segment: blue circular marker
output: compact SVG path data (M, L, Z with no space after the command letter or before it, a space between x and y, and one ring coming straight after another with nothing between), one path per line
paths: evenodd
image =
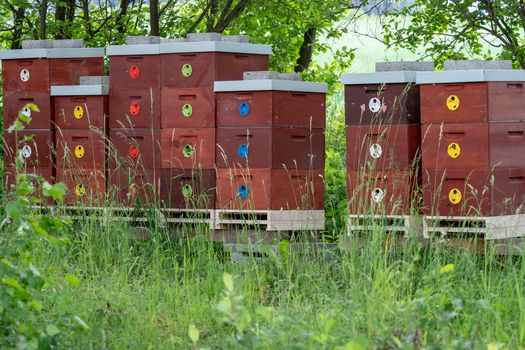
M249 190L248 192L248 187L245 185L241 185L240 187L239 185L237 192L238 196L242 199L246 199L248 196Z
M250 105L246 102L241 102L238 109L240 114L240 115L244 117L248 115L250 111Z
M249 151L249 146L245 144L240 144L237 151L238 155L242 158L247 158Z

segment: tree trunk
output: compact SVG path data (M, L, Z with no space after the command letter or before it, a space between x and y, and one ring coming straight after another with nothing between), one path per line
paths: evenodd
M209 8L210 7L208 19L207 21L206 32L212 32L214 27L215 27L216 20L218 16L219 8L219 0L209 0L210 2Z
M46 0L41 0L41 2L39 12L40 19L39 28L39 36L41 40L45 40L47 35L47 26L46 19L47 15L48 1Z
M57 29L55 35L55 39L64 39L66 38L64 29L65 23L66 13L66 9L65 5L62 1L58 1L56 5L55 15L56 27Z
M116 20L116 28L119 33L124 34L126 31L126 26L124 22L125 17L126 17L129 4L129 0L120 0L120 6L119 13Z
M155 36L159 36L159 17L158 0L150 0L150 35Z
M300 48L299 57L296 62L296 65L294 69L296 73L300 73L308 69L312 59L313 50L316 37L316 28L310 28L305 32L303 42Z
M94 35L93 31L93 27L90 21L89 4L89 0L81 0L84 24L86 27L86 34L84 40L88 41L88 42L92 40Z
M14 11L13 12L14 21L13 19L14 26L13 35L11 45L11 49L19 49L21 48L22 36L23 25L24 15L24 8L25 7L21 6L19 8Z

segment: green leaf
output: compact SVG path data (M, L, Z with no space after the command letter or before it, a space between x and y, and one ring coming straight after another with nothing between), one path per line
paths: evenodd
M199 331L195 326L194 324L190 324L189 327L188 331L188 335L190 338L193 344L196 345L199 339Z
M367 340L362 336L355 336L352 340L345 344L343 348L345 350L364 350L369 349L369 346Z
M224 273L223 276L223 282L227 291L230 292L232 292L234 287L233 280L232 276L230 274L226 273Z
M82 330L87 331L89 330L89 327L86 322L79 317L78 316L74 316L73 318L77 323Z
M230 315L232 310L232 304L230 299L226 298L225 298L219 302L216 307L217 307L217 310L226 315Z
M49 196L58 201L62 201L67 191L67 187L64 183L60 183L52 185L45 181L42 186L43 188L43 192L45 196Z
M440 274L445 274L454 270L455 269L455 265L453 264L448 264L444 266L439 270Z
M81 282L79 278L72 274L66 274L65 277L66 280L71 286L76 287L80 286Z
M50 336L52 337L57 335L61 332L55 325L51 324L46 327L46 333Z

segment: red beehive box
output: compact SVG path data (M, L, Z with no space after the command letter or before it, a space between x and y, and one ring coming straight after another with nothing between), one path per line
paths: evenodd
M346 127L346 134L347 168L353 170L365 169L372 170L407 170L408 168L415 169L419 164L419 152L421 141L421 127L418 125L401 125L388 126L378 125L359 125Z
M54 121L58 129L88 129L93 128L98 129L104 132L107 127L107 107L108 109L107 97L109 90L107 85L82 85L78 86L51 86L51 95L54 96Z
M160 130L146 129L135 129L131 130L123 129L114 129L110 131L109 157L112 169L118 166L130 166L135 168L150 169L160 169L161 163L161 159Z
M110 129L131 128L150 128L157 129L161 127L160 118L160 89L140 89L116 88L110 88L109 102L109 125Z
M213 91L209 88L163 88L161 94L161 124L162 128L195 128L199 127L204 128L215 127L215 104Z
M525 157L524 153L525 147L525 123L519 122L521 123L491 123L489 127L490 153L490 164L499 168L510 167L525 167Z
M489 122L520 121L525 120L525 71L515 70L495 69L481 70L435 72L423 72L418 74L417 81L421 85L420 89L421 99L421 123L476 123Z
M385 170L383 171L348 171L347 178L347 193L349 201L349 210L350 214L406 215L410 214L411 209L418 210L417 196L418 186L417 175L409 171L395 171Z
M241 79L244 71L260 71L268 69L268 57L271 53L271 46L236 42L214 41L197 41L195 42L165 42L160 44L162 75L162 87L177 87L181 88L204 87L212 87L215 81Z
M159 44L141 44L131 45L109 46L105 49L109 58L109 69L111 85L111 89L122 89L120 88L147 90L152 89L156 90L160 88L161 70Z
M525 148L525 123L489 123L453 124L430 124L422 126L423 140L423 167L435 169L484 169L489 170L493 167L503 168L508 167L520 167L525 166L525 158L522 153Z
M297 209L308 210L324 210L324 170L300 170L268 169L250 169L246 170L236 169L217 169L217 180L216 209L252 210L293 210Z
M154 203L158 200L158 196L160 185L160 170L154 169L132 168L121 167L110 169L108 177L108 195L110 200L113 199L124 206L128 206L138 204L150 204Z
M31 49L11 50L0 52L0 59L2 60L3 86L4 91L49 91L50 85L70 85L79 84L79 76L98 75L103 75L103 65L104 48L51 48L49 49Z
M217 125L220 127L243 126L249 127L252 126L289 126L300 127L321 128L325 128L325 94L317 92L285 91L249 91L247 92L223 92L217 93Z
M422 126L422 160L424 169L483 169L488 170L489 164L489 125L485 123L477 124L430 124Z
M38 130L26 129L21 131L11 133L4 131L4 161L6 166L14 166L17 154L17 150L20 150L22 158L27 166L39 168L48 168L53 167L53 136L51 130Z
M345 74L341 76L341 82L345 87L345 105L346 125L383 125L418 124L420 120L419 87L415 85L417 71L434 70L434 65L430 62L382 62L376 64L376 73Z
M494 183L491 190L492 198L492 215L502 215L525 214L525 167L520 167L518 168L509 168L495 169L493 172Z
M323 129L293 128L236 128L228 127L217 129L216 163L218 168L240 167L245 168L271 168L278 169L282 168L293 169L324 169L324 152L325 138Z
M215 165L215 128L181 128L179 129L163 129L161 132L161 146L162 168L168 168L195 169L213 169Z
M425 214L430 215L453 216L492 216L521 214L525 213L525 168L497 168L493 171L479 170L427 170L423 175L426 185L424 190Z
M104 170L80 169L57 169L56 178L57 182L62 182L67 186L68 190L64 199L65 203L72 205L78 204L89 205L103 205L106 191L106 179Z
M279 79L260 79L216 82L214 86L217 102L217 127L224 127L242 126L247 127L269 127L276 126L317 128L325 128L325 96L328 86L324 83L316 83L293 80ZM265 73L271 78L274 72L260 72Z
M441 170L423 169L423 197L424 205L423 212L427 215L452 216L487 216L491 215L491 197L490 174L486 169L478 170L473 170L453 169Z
M95 132L88 129L66 130L57 130L56 137L57 158L56 162L58 167L62 168L81 169L104 169L106 164L106 137L104 134Z
M163 169L162 173L160 189L160 196L164 206L168 208L181 209L213 209L215 206L215 191L216 175L215 170L211 169L198 170L188 169Z
M3 120L4 130L10 127L18 117L19 113L29 116L32 120L28 126L33 129L47 129L51 128L52 122L51 98L49 92L45 91L39 92L13 91L3 91ZM33 111L25 106L30 103L34 104L38 107L39 111Z

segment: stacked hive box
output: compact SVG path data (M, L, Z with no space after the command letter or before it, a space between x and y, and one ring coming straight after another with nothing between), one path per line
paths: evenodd
M418 152L420 144L419 87L415 85L416 71L433 70L433 64L428 62L390 62L376 64L376 73L344 74L340 80L345 86L347 157L347 186L349 202L350 222L363 214L386 215L409 215L414 203L418 181L419 165Z
M51 96L54 96L54 118L56 126L55 141L57 151L56 164L57 162L56 177L57 181L63 182L68 186L69 192L66 197L66 203L73 204L80 202L84 204L97 205L103 204L106 190L106 166L107 114L107 97L109 90L109 78L104 76L80 77L80 85L74 86L51 86Z
M215 101L213 87L214 81L242 79L243 72L251 70L264 70L268 68L268 57L271 52L271 46L265 45L249 44L247 36L223 36L213 33L189 34L185 40L163 40L160 45L160 63L162 68L161 81L161 153L162 161L161 198L166 207L176 209L215 208Z
M216 82L215 87L217 103L217 149L216 153L217 171L216 226L243 220L242 213L249 213L244 219L266 221L268 230L322 229L324 225L324 141L326 84L298 81L300 76L271 72L245 72L245 80Z
M106 50L109 60L110 89L109 96L109 131L110 139L109 156L108 183L116 193L111 193L121 204L128 205L132 204L136 201L153 202L159 189L160 173L160 104L161 73L159 37L128 37L126 45L116 46L108 46Z
M23 41L23 49L4 51L0 52L2 63L4 115L4 129L8 128L16 119L19 112L33 119L25 130L14 133L4 132L4 154L8 186L11 182L14 171L14 160L19 149L27 171L36 173L51 181L54 174L54 165L53 142L54 138L53 111L50 90L50 85L68 85L79 84L79 77L86 75L101 75L103 71L103 62L104 50L95 48L83 48L82 40L45 40L41 41ZM37 105L39 112L24 107L29 102Z
M271 46L250 44L245 36L222 37L218 34L189 34L186 39L160 39L156 37L129 37L126 46L109 46L107 50L110 60L110 138L115 147L117 156L111 164L110 174L111 182L119 188L119 200L128 203L129 195L133 188L154 189L153 193L142 191L142 198L147 201L154 200L151 195L160 191L160 198L166 207L175 209L196 208L213 208L214 202L215 172L215 104L213 92L213 82L217 80L239 79L246 70L267 69Z
M422 151L425 214L436 216L496 216L523 213L525 201L525 129L525 71L511 70L511 62L470 62L446 62L446 72L430 72L418 74L417 80L421 87Z

